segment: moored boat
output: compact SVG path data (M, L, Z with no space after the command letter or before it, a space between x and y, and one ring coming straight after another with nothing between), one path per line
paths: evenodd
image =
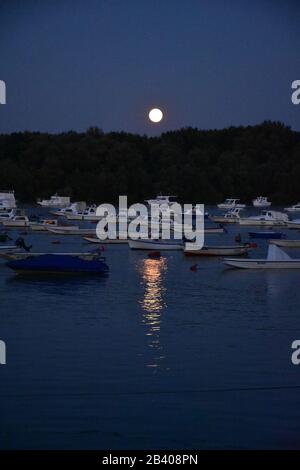
M70 197L62 196L58 196L60 195L56 194L50 197L50 199L44 200L38 199L37 202L40 206L45 207L62 208L66 207L70 205Z
M248 232L250 238L273 239L281 239L285 236L282 232L268 231L250 231L252 232Z
M245 269L300 269L300 259L293 259L286 253L274 244L269 245L267 258L263 259L243 259L225 258L223 261L225 265L236 268Z
M287 227L290 229L300 229L300 219L295 219L291 221L290 220L287 224Z
M130 248L136 250L165 251L177 251L183 249L183 243L179 240L161 240L141 239L135 240L129 239L128 244Z
M32 222L31 220L30 223L30 227L32 231L47 231L47 227L49 226L54 227L58 226L58 224L57 220L53 219L40 219L42 220Z
M244 245L222 246L204 246L198 250L193 250L186 248L184 250L184 254L187 256L241 256L247 254L251 248L251 244L246 244Z
M270 240L269 244L273 244L280 247L291 248L300 248L300 240L295 240L289 239L291 240L284 239L286 240Z
M80 226L59 226L53 227L49 225L49 226L46 227L47 231L54 234L61 235L81 235L79 236L87 235L85 236L91 235L95 235L95 229L82 229L78 227Z
M128 239L118 239L120 238L113 239L109 239L101 240L100 238L93 236L87 237L89 236L85 236L84 239L86 241L90 243L99 244L103 245L104 244L128 244Z
M239 218L239 225L258 226L275 226L286 225L289 220L288 215L282 212L277 211L263 210L260 215L256 216L252 216L244 218Z
M244 204L239 203L240 199L231 198L227 198L224 202L217 205L218 208L221 209L229 209L238 208L242 209L246 207L246 205Z
M19 273L32 273L63 274L67 273L74 274L102 274L107 273L109 269L104 258L97 253L24 253L19 254L14 254L10 255L9 260L6 264L8 267Z
M266 208L271 206L271 202L267 200L269 199L268 198L264 196L259 196L251 201L254 207L262 208Z
M28 227L30 226L30 222L28 217L25 215L16 215L11 218L3 220L2 221L3 226L8 227L6 228L23 227Z
M0 190L0 209L3 210L8 210L16 208L16 202L15 195L14 191L8 190Z
M238 207L235 207L235 208L228 210L225 214L221 215L218 215L210 216L210 218L213 222L220 223L236 223L239 221L240 217L240 212L242 209Z
M291 212L300 212L300 202L296 203L298 204L295 204L292 206L284 208L285 211L293 213Z
M80 212L83 212L86 208L86 204L83 200L79 202L75 202L66 207L63 207L57 210L56 210L49 212L53 215L58 216L62 216L66 217L69 216L76 215Z

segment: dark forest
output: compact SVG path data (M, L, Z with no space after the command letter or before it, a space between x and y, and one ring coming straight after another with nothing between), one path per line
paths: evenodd
M103 133L98 127L91 127L85 133L69 132L57 134L34 132L13 133L8 135L0 134L0 189L15 189L18 201L34 202L38 197L47 197L57 192L61 195L70 195L72 199L98 203L105 202L116 202L118 195L127 194L130 203L142 201L159 193L175 194L180 202L217 203L228 197L238 197L247 202L258 195L266 195L276 204L294 203L300 200L300 132L296 132L279 122L265 122L259 125L244 127L232 127L221 130L202 130L187 128L164 133L158 137L149 137L120 132Z

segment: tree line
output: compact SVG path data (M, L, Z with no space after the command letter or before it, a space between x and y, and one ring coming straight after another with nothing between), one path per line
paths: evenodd
M194 203L217 203L228 197L238 197L247 202L258 195L266 195L275 203L290 203L300 201L300 132L293 131L282 123L268 121L256 126L232 127L220 130L201 130L191 127L163 133L159 138L120 132L105 133L93 126L83 133L71 131L58 134L34 132L22 132L0 135L0 189L14 189L18 201L33 202L39 197L48 197L57 192L62 195L70 195L72 199L98 203L105 202L116 202L118 195L127 194L129 203L142 201L159 193L176 195L179 201Z

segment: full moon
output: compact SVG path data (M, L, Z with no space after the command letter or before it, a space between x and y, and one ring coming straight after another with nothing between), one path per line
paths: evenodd
M157 108L153 108L155 109L151 109L149 113L149 118L152 122L157 123L161 121L163 117L163 114L161 110Z

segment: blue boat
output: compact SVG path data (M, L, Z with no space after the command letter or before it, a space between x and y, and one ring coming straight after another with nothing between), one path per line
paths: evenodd
M285 236L282 232L266 231L256 231L254 232L248 232L250 238L273 239L281 239Z
M19 273L47 273L64 274L68 273L75 274L96 274L96 275L108 273L109 269L105 262L105 258L94 253L84 254L69 254L64 253L42 254L27 253L25 254L19 254L11 255L10 260L5 264L10 268Z

